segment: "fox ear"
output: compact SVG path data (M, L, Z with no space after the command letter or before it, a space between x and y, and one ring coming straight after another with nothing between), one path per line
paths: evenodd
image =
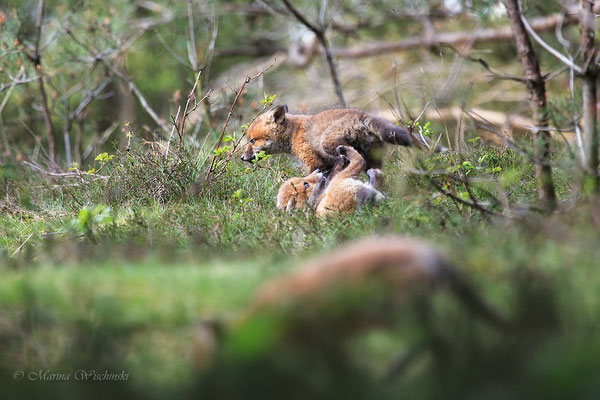
M287 105L279 105L273 110L272 115L272 119L275 123L280 124L284 121L285 117L285 113L287 112Z

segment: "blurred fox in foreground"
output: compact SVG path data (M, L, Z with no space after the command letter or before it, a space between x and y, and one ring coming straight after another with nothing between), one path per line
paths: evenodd
M285 153L293 154L301 160L309 173L318 168L325 172L333 167L336 157L336 149L341 145L353 147L364 157L368 168L379 168L381 164L378 154L384 142L405 146L414 146L423 147L425 145L404 129L384 119L357 109L336 109L328 110L312 115L288 114L286 105L280 105L273 110L257 117L249 126L247 132L248 145L240 159L250 162L263 150L266 154Z
M205 331L197 340L195 360L202 373L195 392L209 398L259 398L263 399L294 398L394 398L382 396L381 383L349 355L349 347L355 338L375 328L397 329L400 323L408 321L423 321L426 334L417 339L406 337L421 353L436 355L439 335L430 325L431 307L436 293L448 292L471 312L496 326L505 320L496 314L479 295L448 262L445 257L423 242L392 236L359 240L280 277L268 281L259 288L249 306L226 330L218 346Z
M303 178L291 178L280 187L277 199L277 207L290 212L294 209L300 209L308 204L314 207L318 216L323 216L335 212L350 212L370 202L376 203L384 199L383 195L378 189L381 183L381 171L377 169L370 169L366 172L370 179L369 183L365 183L357 179L365 167L366 161L356 150L347 146L339 146L335 151L339 154L336 163L330 176L326 177L317 170Z

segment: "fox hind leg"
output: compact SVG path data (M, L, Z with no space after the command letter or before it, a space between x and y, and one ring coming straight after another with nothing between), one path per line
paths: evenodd
M386 197L382 193L368 185L363 186L357 193L357 204L360 210L365 204L378 203Z
M379 189L383 183L383 179L382 172L380 169L376 168L371 168L367 170L367 174L369 178L369 185L373 187L375 189Z

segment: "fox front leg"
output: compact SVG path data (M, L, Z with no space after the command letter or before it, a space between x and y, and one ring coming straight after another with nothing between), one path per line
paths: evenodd
M329 180L321 173L319 180L315 185L307 201L310 207L316 208L320 201L327 187Z

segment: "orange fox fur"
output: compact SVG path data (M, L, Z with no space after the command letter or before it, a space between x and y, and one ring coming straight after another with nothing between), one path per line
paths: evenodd
M380 162L375 158L376 150L386 142L405 146L420 145L407 131L386 120L357 109L332 109L312 115L287 114L287 106L278 106L273 110L258 116L249 126L247 132L248 143L241 159L250 163L261 150L267 154L286 153L293 154L301 160L309 173L319 168L324 172L332 167L336 158L336 148L341 145L351 146L366 158L368 167L380 167Z
M331 324L330 318L323 306L329 303L343 303L345 299L340 296L340 290L359 291L370 284L381 285L381 289L387 290L385 297L393 304L413 295L423 288L427 292L447 280L449 267L444 257L423 242L395 236L366 238L347 245L329 254L320 257L278 278L274 278L261 285L255 293L249 304L238 317L231 321L224 332L235 332L246 323L252 323L254 318L282 313L291 319L285 326L287 332L284 337L303 337L310 333L302 330L298 336L298 329L305 327L301 321L291 321L295 318L302 320L309 318L309 324ZM199 370L209 366L218 344L214 336L223 331L221 327L216 327L210 323L200 329L196 338L195 353L195 362ZM335 324L328 332L332 335L350 335L356 330L368 327L363 323L358 324L357 318L361 315L361 305L355 305L344 313L336 316L349 325L345 327ZM387 308L379 311L389 314L389 319L398 317ZM364 305L370 311L379 313L368 305ZM336 336L336 343L342 338ZM372 318L369 312L366 318Z
M277 199L277 207L289 211L302 208L309 204L315 208L317 216L324 216L333 212L351 212L369 201L379 202L385 197L376 189L381 183L381 171L377 169L370 169L367 173L372 181L368 184L356 179L365 167L365 160L356 150L347 146L339 146L336 151L340 154L333 171L329 178L325 178L322 173L316 171L303 178L291 178L280 187Z
M495 311L449 262L443 255L423 241L390 235L381 237L364 238L348 244L330 253L317 258L278 278L274 278L261 285L255 293L248 307L230 325L231 333L256 319L271 315L285 315L288 320L281 338L301 341L319 327L323 327L330 335L334 335L337 343L356 332L377 324L397 321L399 315L393 310L412 299L426 298L438 290L448 289L465 306L476 315L497 326L508 327L506 319ZM203 330L198 336L196 351L197 364L204 367L214 352L215 340ZM346 303L349 298L344 294L361 293L366 288L375 288L378 292L370 292L358 303L352 303L345 309L335 306ZM311 347L315 344L309 340Z
M307 309L316 304L321 305L325 302L339 300L337 289L348 290L365 288L372 284L382 285L379 288L390 290L387 295L392 303L421 294L428 296L437 289L449 289L460 302L476 315L497 326L507 326L507 320L488 305L478 292L448 261L443 255L423 241L390 235L381 237L364 238L351 243L329 254L323 256L288 274L265 283L258 289L250 306L238 322L243 322L253 315L267 311L284 308L288 310ZM351 325L357 323L352 317L347 316Z
M266 310L292 303L299 306L322 299L337 288L362 286L375 281L391 288L398 296L409 290L413 291L418 287L433 287L446 282L452 275L452 270L443 256L421 241L392 236L387 237L362 239L316 260L301 268L285 276L267 282L257 291L246 317L260 310Z
M335 171L330 178L329 182L321 194L319 191L319 187L311 193L312 201L315 204L317 216L324 216L331 213L340 212L350 212L355 210L369 201L376 203L384 199L384 196L374 187L380 183L381 170L375 169L371 169L367 171L372 181L368 184L357 179L360 174L364 169L366 163L362 156L355 150L351 147L345 146L339 146L337 151L343 159L347 158L349 161L348 165L339 172Z

